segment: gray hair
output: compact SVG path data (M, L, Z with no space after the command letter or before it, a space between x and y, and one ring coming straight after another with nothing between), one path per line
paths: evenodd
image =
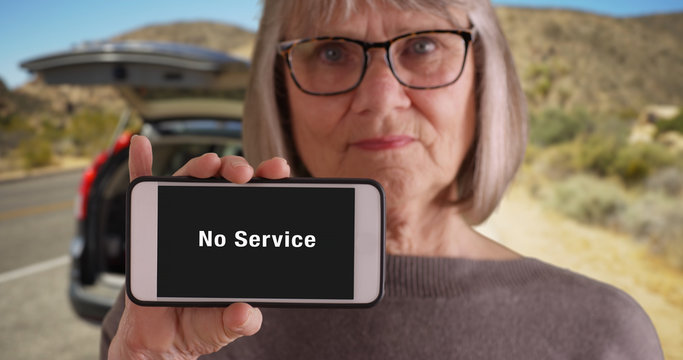
M527 118L526 103L507 42L503 34L494 10L489 1L472 0L367 0L367 6L389 5L402 9L417 10L439 15L453 22L447 9L453 7L464 10L475 29L476 39L473 43L475 66L476 132L472 147L458 172L455 182L459 195L456 205L470 224L478 224L486 220L495 209L523 159L527 137ZM276 51L276 44L283 40L286 32L300 29L305 24L324 24L333 17L348 17L356 11L359 0L308 0L298 1L264 0L263 12L254 52L249 87L245 101L244 122L244 148L247 159L255 164L278 155L288 160L292 166L294 176L307 176L308 172L296 153L289 122L282 61ZM316 28L306 29L315 32Z

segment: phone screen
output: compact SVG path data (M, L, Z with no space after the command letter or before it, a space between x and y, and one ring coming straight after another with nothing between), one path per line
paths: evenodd
M283 298L306 299L354 299L354 210L355 188L297 188L190 186L168 186L160 185L158 189L157 293L158 297L255 298L274 299Z

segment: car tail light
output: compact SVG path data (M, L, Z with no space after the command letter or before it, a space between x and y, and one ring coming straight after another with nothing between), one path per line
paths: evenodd
M117 139L114 144L112 148L113 155L114 154L115 154L126 148L130 145L130 142L132 135L129 131L124 131Z
M116 140L114 144L110 149L103 151L98 155L90 166L84 170L75 203L75 213L77 220L84 220L87 213L87 206L91 188L103 164L112 156L129 146L132 134L125 130Z

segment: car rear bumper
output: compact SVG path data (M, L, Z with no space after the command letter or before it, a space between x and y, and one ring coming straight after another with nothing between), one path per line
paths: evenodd
M85 286L79 283L72 278L69 287L69 296L71 304L76 313L82 318L89 321L100 323L113 304L124 284L125 278L123 274L101 274L93 285L89 285Z

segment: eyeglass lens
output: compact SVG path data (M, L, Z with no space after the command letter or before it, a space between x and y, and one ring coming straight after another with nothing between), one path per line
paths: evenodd
M463 67L466 51L466 44L463 38L453 33L438 33L434 32L414 35L401 38L392 43L389 49L389 57L393 72L397 79L406 86L418 88L429 88L447 85L457 80ZM316 39L295 44L289 53L292 75L302 89L309 92L323 94L342 92L355 87L360 81L366 66L365 52L362 44L338 39Z

